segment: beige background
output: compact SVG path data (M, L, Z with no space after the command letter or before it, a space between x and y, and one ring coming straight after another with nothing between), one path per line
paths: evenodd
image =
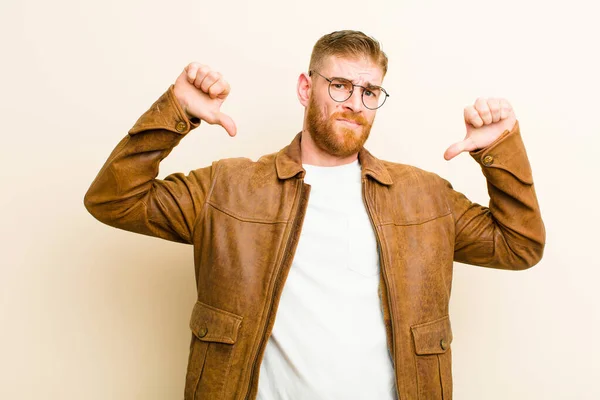
M475 201L487 203L487 192L479 168L466 154L448 163L441 156L448 145L463 138L462 108L480 96L502 96L510 99L520 120L548 233L545 257L535 268L519 273L456 265L451 311L454 334L455 399L600 399L600 335L598 174L600 83L598 7L594 1L547 2L510 0L398 1L190 1L108 0L101 2L3 0L0 6L2 154L0 158L2 222L0 226L0 399L182 399L190 333L187 324L195 298L191 247L112 229L95 221L83 208L82 197L109 153L136 120L192 60L205 62L224 73L234 89L224 109L238 122L239 136L231 140L221 128L206 125L189 135L162 165L160 178L176 170L185 172L232 155L255 158L283 147L301 127L302 109L295 96L296 76L306 69L312 45L321 35L339 29L361 29L380 40L391 61L385 85L392 97L379 112L368 147L381 158L412 164L439 173Z

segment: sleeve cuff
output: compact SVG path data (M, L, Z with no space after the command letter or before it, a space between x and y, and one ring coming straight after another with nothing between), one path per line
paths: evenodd
M503 132L498 139L485 148L470 152L470 155L481 165L484 170L488 168L495 168L504 170L512 174L520 181L525 184L533 184L532 172L521 135L518 120L511 131L507 130Z
M175 97L173 89L175 85L171 85L167 91L140 117L129 131L129 135L133 135L143 131L149 130L164 129L178 134L185 135L200 125L200 120L197 118L189 118Z

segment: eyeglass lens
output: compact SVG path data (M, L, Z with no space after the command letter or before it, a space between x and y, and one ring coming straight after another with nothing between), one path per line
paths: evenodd
M346 101L352 94L354 87L351 81L334 77L330 83L329 88L329 93L333 100L340 102ZM387 97L381 88L377 87L368 87L365 89L358 89L362 91L362 100L366 108L375 109L383 105Z

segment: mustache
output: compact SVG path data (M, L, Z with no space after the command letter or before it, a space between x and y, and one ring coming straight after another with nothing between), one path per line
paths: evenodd
M365 125L368 123L366 119L361 115L349 112L335 112L331 117L331 119L345 119L356 123L360 125Z

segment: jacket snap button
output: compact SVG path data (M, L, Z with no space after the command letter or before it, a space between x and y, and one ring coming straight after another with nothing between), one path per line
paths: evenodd
M486 155L483 159L482 161L485 166L489 166L493 164L494 159L493 156L489 155Z
M185 131L187 126L185 122L181 121L179 121L176 125L176 130L181 133Z
M198 334L199 337L205 337L207 335L208 331L207 327L203 327L199 329Z
M448 342L444 339L443 338L440 342L440 345L443 350L447 350L448 346Z

